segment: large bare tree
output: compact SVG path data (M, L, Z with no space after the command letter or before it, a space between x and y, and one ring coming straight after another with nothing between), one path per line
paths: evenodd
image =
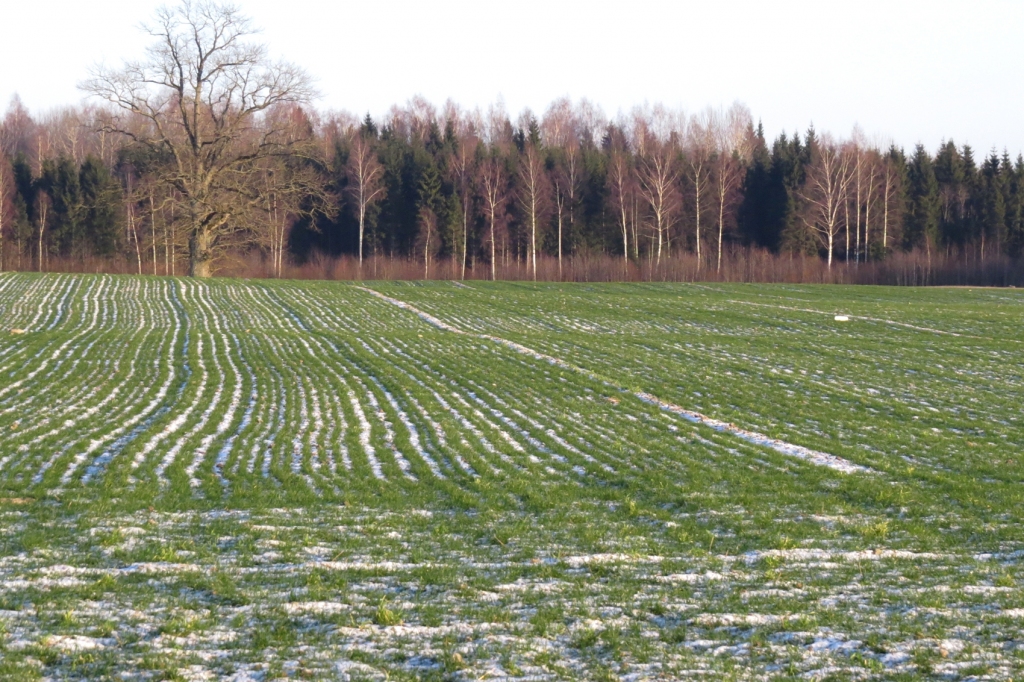
M309 77L295 65L270 60L266 46L251 40L255 33L250 21L236 6L205 0L182 0L177 5L158 9L154 23L143 28L154 40L143 61L125 63L121 69L99 68L81 88L115 105L123 113L104 122L106 128L168 160L160 179L173 187L183 201L189 238L191 276L209 277L217 241L240 212L240 205L253 199L245 187L261 159L298 154L309 138L294 135L294 128L265 114L278 105L306 103L315 96Z

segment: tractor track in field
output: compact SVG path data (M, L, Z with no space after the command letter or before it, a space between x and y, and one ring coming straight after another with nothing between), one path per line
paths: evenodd
M641 401L655 405L668 412L682 417L687 420L736 437L755 445L766 447L785 455L797 458L844 473L874 473L870 468L859 465L837 456L807 448L740 427L732 423L710 417L694 410L687 409L663 400L650 393L637 391L631 394ZM429 324L442 330L456 334L473 336L500 344L515 351L583 375L590 379L612 386L625 393L629 391L587 369L579 367L562 359L537 351L519 343L489 334L465 331L409 304L366 287L356 287L400 308L410 311Z

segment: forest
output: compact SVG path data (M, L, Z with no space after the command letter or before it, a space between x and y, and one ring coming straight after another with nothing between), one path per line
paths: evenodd
M598 279L774 279L794 262L831 281L881 281L892 263L924 273L911 283L938 283L942 269L967 283L1019 283L1024 245L1024 157L993 149L983 153L949 139L934 151L919 145L909 150L854 130L843 138L811 128L770 137L744 104L689 113L653 104L611 117L589 102L560 99L541 112L508 113L500 103L481 111L449 101L439 108L419 96L377 118L315 109L309 78L297 67L270 64L261 49L213 46L204 54L172 49L185 28L200 24L248 37L247 19L220 7L163 9L156 22L171 49L152 52L150 63L95 74L82 88L93 96L82 104L34 115L15 96L0 123L0 268L7 270L78 270L160 274L292 276L315 273L367 277ZM264 80L254 83L183 74L179 82L160 82L147 74L200 59L245 66ZM138 84L155 82L168 92L140 90Z

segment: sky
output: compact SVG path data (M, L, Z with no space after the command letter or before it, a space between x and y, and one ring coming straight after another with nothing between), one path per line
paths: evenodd
M921 143L933 151L945 139L971 144L977 152L1008 149L1013 156L1024 150L1024 0L826 0L729 1L633 0L238 0L237 5L254 20L272 54L302 66L313 76L322 95L316 106L378 116L418 94L439 105L450 97L467 109L503 100L513 119L525 106L541 114L555 97L588 98L612 118L641 104L658 102L690 112L744 102L771 136L809 127L846 137L857 124L870 139L908 147ZM163 0L36 0L7 4L3 11L4 32L0 42L0 107L17 93L33 113L83 100L75 85L87 77L91 66L141 57L149 39L138 30Z

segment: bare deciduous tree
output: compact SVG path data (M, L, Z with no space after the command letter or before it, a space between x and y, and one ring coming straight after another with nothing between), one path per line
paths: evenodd
M9 199L11 171L6 156L0 157L0 272L4 271L4 235L8 220L7 215L9 211L9 207L11 203Z
M650 210L657 247L656 252L656 263L660 265L663 245L682 205L678 187L680 176L677 160L678 154L670 128L664 128L658 135L644 120L638 119L635 124L636 150L637 165L636 170L639 193Z
M468 257L470 204L472 200L471 193L471 182L474 170L475 154L479 141L472 129L468 128L458 132L455 147L450 157L448 167L452 175L452 179L459 197L462 209L461 222L462 222L460 279L465 279L465 274Z
M736 103L723 116L719 117L715 128L717 152L717 161L715 169L715 186L718 204L717 272L721 272L726 212L735 204L751 153L753 146L753 131L752 118L748 109L743 105Z
M631 164L627 152L619 147L615 147L611 152L608 169L607 181L613 203L617 213L617 219L622 235L624 254L624 266L628 265L629 255L629 212L634 200L633 194L634 190Z
M695 238L695 246L698 271L702 266L702 259L701 217L707 205L702 206L702 199L710 189L714 155L716 151L715 127L718 123L714 112L710 109L692 118L687 131L687 147L685 156L689 172L689 177L694 194Z
M255 31L237 7L208 0L182 0L178 5L157 10L155 23L145 29L154 40L144 61L128 62L120 69L98 69L82 89L115 105L124 115L107 119L104 128L171 160L160 178L180 194L186 213L190 250L190 275L198 277L210 276L215 246L248 196L238 189L254 171L255 163L264 158L299 154L309 138L295 136L287 125L280 125L264 114L278 105L308 102L315 94L309 78L299 67L270 60L266 47L250 40ZM133 125L132 118L145 120L146 126Z
M851 165L851 152L838 144L827 135L823 135L818 141L816 156L807 171L807 181L799 195L807 204L802 220L819 238L826 249L828 266L831 270L834 251L834 242L840 231L840 221L839 212L844 207L852 178Z
M517 173L520 187L519 200L527 221L530 235L529 254L530 267L533 279L536 280L537 247L538 227L544 207L546 196L546 178L542 152L534 142L527 142L520 160Z
M427 206L422 206L419 211L418 218L421 228L419 236L420 245L424 255L424 279L429 279L430 271L431 257L437 249L437 214Z
M357 131L352 137L348 168L348 172L352 185L349 190L356 202L358 221L358 249L360 270L363 264L365 227L367 212L370 207L386 195L386 187L383 182L384 169L378 160L376 150L372 138L368 135Z
M497 230L498 224L504 217L507 194L507 181L504 160L494 151L480 164L478 177L479 189L483 199L483 206L489 228L491 278L496 280L496 252Z
M894 213L895 203L901 189L900 184L901 179L891 150L886 156L883 163L882 174L883 222L882 249L885 254L889 249L889 232L890 216Z
M583 181L583 163L580 144L580 135L583 124L573 110L571 103L567 98L560 98L551 105L545 115L542 127L547 144L558 150L557 162L553 176L555 198L557 205L557 253L560 279L562 274L564 234L563 223L563 215L567 212L570 236L575 224L575 214Z

